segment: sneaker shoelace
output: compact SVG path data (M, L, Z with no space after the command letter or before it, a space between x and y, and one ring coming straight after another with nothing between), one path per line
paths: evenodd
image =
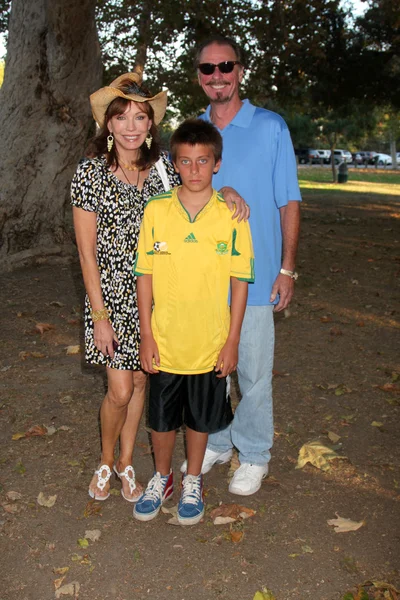
M187 475L183 480L182 503L185 504L196 504L200 501L201 493L201 477L199 476Z
M168 476L163 478L158 472L149 482L142 499L142 501L150 500L152 501L157 499L162 498L164 485L165 481L163 479L167 480Z

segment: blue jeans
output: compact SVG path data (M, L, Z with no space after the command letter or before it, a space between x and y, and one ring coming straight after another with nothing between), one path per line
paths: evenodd
M209 435L208 447L212 450L221 453L235 446L239 451L239 459L241 464L246 463L262 466L266 465L270 459L270 450L273 444L273 435L272 374L274 351L274 329L273 306L247 306L242 328L239 349L238 378L242 398L235 412L234 419L226 429Z

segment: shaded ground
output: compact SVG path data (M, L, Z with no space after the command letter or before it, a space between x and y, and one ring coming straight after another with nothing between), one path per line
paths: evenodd
M2 345L0 349L1 493L2 580L0 600L49 600L55 597L54 580L64 576L53 569L69 567L62 585L79 581L81 599L99 600L164 599L177 600L252 600L256 591L268 586L279 600L341 600L345 592L368 579L384 580L400 587L400 538L399 381L399 320L400 233L394 196L342 194L324 196L319 192L306 196L295 300L289 314L277 316L277 343L274 384L276 435L270 474L258 494L249 498L234 497L227 492L228 467L216 467L205 479L208 507L235 501L257 511L255 516L234 527L245 532L240 543L233 543L229 525L214 526L208 514L203 523L186 529L167 525L167 514L146 525L131 518L132 507L118 495L120 484L112 480L116 493L106 503L88 503L87 487L99 456L98 411L105 387L101 371L84 367L81 355L66 355L66 347L81 343L80 309L83 293L78 266L40 266L3 276L1 290ZM328 431L340 436L338 453L348 458L334 462L327 473L310 466L295 470L299 449L305 442L318 438L329 444ZM152 471L147 434L143 423L136 450L135 465L139 479L146 482ZM357 531L338 534L326 522L337 515L366 523ZM12 435L42 424L56 427L57 433L12 440ZM101 538L84 549L77 544L88 529L101 531ZM52 508L38 505L38 493L58 497ZM176 472L184 453L181 434L175 458ZM41 334L35 329L36 323L48 323L56 327Z

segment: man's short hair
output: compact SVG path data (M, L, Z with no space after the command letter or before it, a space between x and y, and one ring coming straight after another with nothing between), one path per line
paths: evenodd
M171 136L170 145L170 150L173 162L176 162L178 147L183 144L187 144L192 146L197 145L203 145L211 148L216 162L222 158L222 137L217 129L212 123L196 118L192 118L184 121L175 131Z
M223 35L215 34L202 41L197 47L195 53L194 65L196 70L200 62L200 56L203 50L208 46L215 43L215 44L223 46L224 45L230 46L234 51L236 56L236 60L238 60L242 66L246 66L246 60L244 50L232 39Z

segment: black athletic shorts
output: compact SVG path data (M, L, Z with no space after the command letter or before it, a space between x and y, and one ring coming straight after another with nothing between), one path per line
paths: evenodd
M226 378L218 379L214 370L208 373L191 375L175 374L161 371L157 374L150 374L149 421L150 428L158 432L166 432L177 429L184 423L188 427L198 432L207 433L212 433L227 427L233 418L229 394L227 392L227 383Z

